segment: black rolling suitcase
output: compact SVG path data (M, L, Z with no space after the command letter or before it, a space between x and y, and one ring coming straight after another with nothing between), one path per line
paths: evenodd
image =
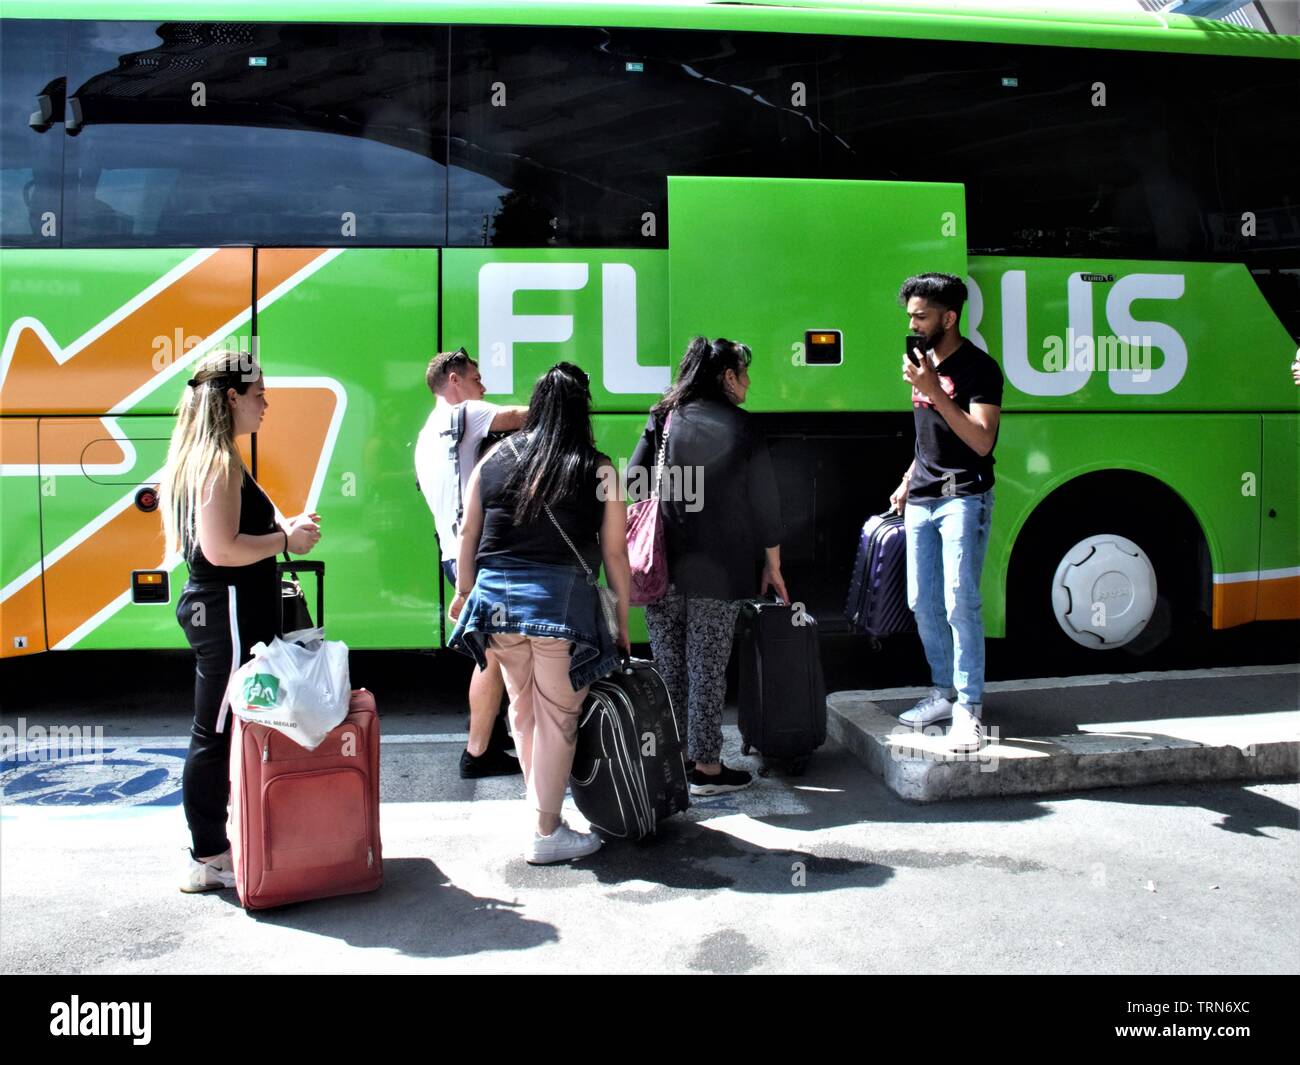
M667 687L651 662L632 659L624 669L592 683L580 716L576 750L569 786L580 813L606 836L636 841L654 833L660 821L688 807L689 799L683 748Z
M811 753L826 741L826 692L821 663L816 622L809 614L778 602L752 600L742 606L739 626L740 642L739 726L745 755L755 748L768 758L791 759L793 772L802 772Z
M906 580L906 540L903 517L891 512L869 518L863 527L855 560L845 613L855 632L877 637L916 631L915 618L907 603Z

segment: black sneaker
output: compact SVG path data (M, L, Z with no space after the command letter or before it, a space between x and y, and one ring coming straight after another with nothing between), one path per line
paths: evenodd
M715 775L708 775L694 768L688 773L690 795L705 796L740 790L749 786L753 779L751 774L745 771L730 769L723 764L719 773Z
M489 748L483 755L476 757L471 755L466 748L461 757L459 771L461 779L474 779L494 776L518 774L522 772L521 764L518 759L512 757L501 750L494 751Z

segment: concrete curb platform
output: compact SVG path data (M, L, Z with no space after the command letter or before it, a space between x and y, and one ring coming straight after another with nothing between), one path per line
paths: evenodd
M926 688L836 692L827 697L828 732L900 797L922 803L964 798L1059 792L1157 783L1300 779L1300 664L992 682L986 685L983 719L989 743L978 753L954 754L946 750L946 722L915 731L900 724L896 716L927 692Z

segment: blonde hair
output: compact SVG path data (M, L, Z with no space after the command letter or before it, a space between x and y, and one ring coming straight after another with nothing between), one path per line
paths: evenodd
M233 387L240 396L260 377L261 371L251 354L230 347L212 351L200 360L177 407L177 421L173 431L159 493L169 555L179 550L186 559L190 558L196 539L200 491L212 481L213 485L230 477L233 471L245 472L244 462L236 446L232 416L226 390Z

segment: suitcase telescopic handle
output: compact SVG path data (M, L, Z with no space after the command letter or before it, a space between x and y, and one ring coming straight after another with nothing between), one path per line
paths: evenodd
M296 576L298 572L305 571L313 573L316 579L316 601L317 610L314 623L316 627L323 628L325 624L324 615L324 575L325 565L324 561L291 560L286 552L283 561L277 563L277 570L279 574L292 573Z

